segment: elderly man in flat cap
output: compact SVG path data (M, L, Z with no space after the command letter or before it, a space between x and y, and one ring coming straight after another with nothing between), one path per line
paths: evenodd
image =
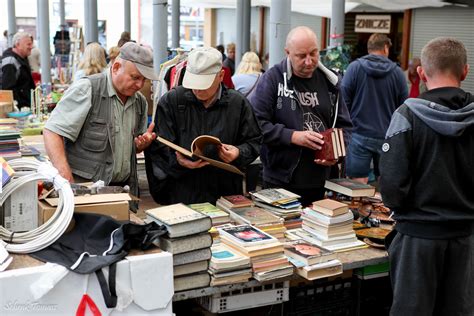
M154 123L147 128L147 103L144 96L138 92L143 86L146 79L157 80L158 76L154 73L152 52L148 49L130 41L122 47L120 53L108 71L80 79L69 88L51 115L44 128L44 139L46 150L53 164L64 178L72 182L79 182L103 180L108 185L129 185L131 194L138 194L138 187L136 163L136 154L144 150L157 136L153 133Z
M238 168L243 169L256 159L259 153L262 136L256 119L246 98L235 90L226 88L222 83L224 72L222 68L222 55L215 48L201 47L190 52L182 86L172 89L159 100L155 117L156 134L184 148L189 149L193 140L197 137L204 134L218 137L223 144L217 147L211 147L206 156L234 165ZM155 142L145 151L148 181L153 198L161 204L215 202L222 195L242 194L242 176L215 167L202 160L192 160L164 145Z

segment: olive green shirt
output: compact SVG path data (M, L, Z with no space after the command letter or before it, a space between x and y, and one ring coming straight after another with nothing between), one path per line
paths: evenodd
M122 182L128 179L130 173L130 169L132 150L132 146L135 146L133 138L133 128L138 114L136 109L139 105L137 101L138 93L128 98L124 105L119 98L112 83L111 74L110 70L107 70L107 89L109 97L113 99L114 111L115 145L114 143L114 162L112 182ZM81 79L74 83L65 93L51 115L45 126L49 130L74 142L78 136L91 107L92 89L90 80ZM142 134L146 132L147 126L147 117L145 112L142 116L138 134Z

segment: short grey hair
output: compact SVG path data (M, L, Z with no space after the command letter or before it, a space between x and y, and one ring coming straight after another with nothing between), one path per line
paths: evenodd
M463 43L455 38L443 37L438 37L428 42L423 48L421 54L421 65L428 77L438 74L450 74L460 78L462 77L467 61L467 52Z
M13 45L11 46L15 47L22 39L27 37L32 39L32 37L30 33L19 31L21 32L17 32L13 37L12 41Z

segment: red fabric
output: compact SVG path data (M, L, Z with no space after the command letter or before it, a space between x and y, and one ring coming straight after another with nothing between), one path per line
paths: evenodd
M419 90L420 84L420 79L418 75L414 76L409 76L409 79L411 83L411 88L409 93L409 97L412 98L416 98L418 97L420 93L420 88Z
M31 72L33 81L34 81L35 86L39 86L37 85L41 84L41 74L38 72Z
M92 312L93 316L100 316L102 315L96 304L88 294L84 294L80 302L76 312L76 316L85 316L86 314L86 308L88 305L91 312Z
M232 81L231 76L231 72L230 68L226 67L221 68L224 70L224 75L223 82L224 84L227 88L234 89L235 87Z

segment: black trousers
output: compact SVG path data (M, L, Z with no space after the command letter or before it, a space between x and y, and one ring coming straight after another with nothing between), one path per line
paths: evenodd
M474 315L474 234L470 236L446 240L434 240L418 238L397 233L388 250L391 264L390 269L393 292L393 303L391 308L390 315L415 316L431 315L462 316Z

